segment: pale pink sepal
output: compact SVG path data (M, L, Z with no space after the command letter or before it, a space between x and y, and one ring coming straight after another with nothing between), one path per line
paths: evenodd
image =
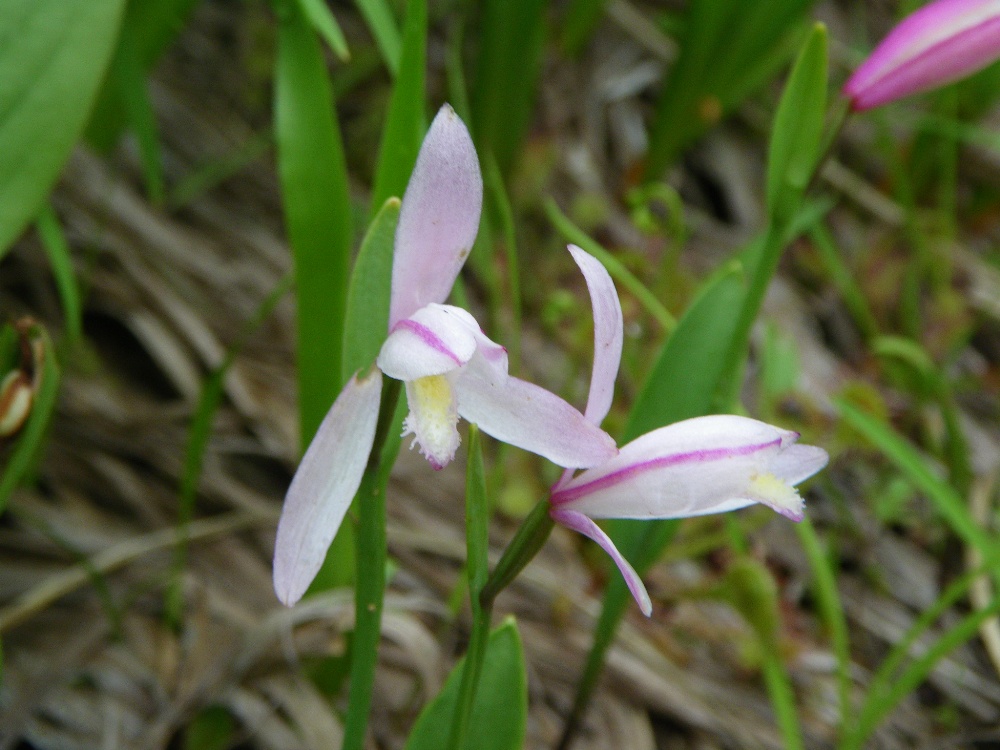
M921 8L907 17L890 32L848 80L842 89L856 111L869 109L909 95L941 86L971 74L1000 58L1000 0L939 0Z
M478 158L468 130L451 107L445 104L438 112L424 140L403 198L395 239L389 324L390 328L429 303L440 303L445 301L471 249L478 230L482 204L483 187Z
M693 516L734 510L760 501L793 520L802 519L802 501L792 486L825 466L827 453L818 448L793 446L799 435L749 418L727 415L714 415L687 420L652 431L623 447L614 459L583 472L557 487L550 498L554 506L575 510L595 518L663 519Z
M300 464L287 493L277 529L273 573L275 590L279 599L288 606L295 604L303 595L322 565L327 551L359 487L373 443L379 411L382 377L378 371L373 370L360 380L356 376L349 381L325 417Z
M594 326L594 358L589 394L584 417L599 426L610 409L613 398L615 381L620 364L623 342L623 316L620 301L612 280L602 263L575 245L569 245L568 249L581 271L586 281L592 302Z
M481 343L477 352L454 380L459 415L494 438L537 454L563 467L580 468L599 465L618 453L612 438L564 400L540 387L508 375L506 357L499 346L492 350Z
M377 358L377 366L389 377L405 381L411 381L423 377L442 374L459 368L469 360L476 349L480 328L471 314L455 306L436 304L430 304L394 325Z
M596 542L612 559L620 571L629 589L644 615L648 617L652 614L652 603L647 591L640 577L631 565L617 549L610 537L593 521L581 512L553 507L550 511L551 518L556 522L572 530L579 532Z

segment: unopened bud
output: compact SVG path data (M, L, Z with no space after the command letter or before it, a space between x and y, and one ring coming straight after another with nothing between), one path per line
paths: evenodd
M6 438L16 433L23 425L30 413L33 401L33 388L28 378L19 369L9 373L0 384L0 438Z

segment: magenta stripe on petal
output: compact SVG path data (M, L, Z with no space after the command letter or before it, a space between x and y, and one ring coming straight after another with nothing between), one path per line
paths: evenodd
M390 333L400 329L404 329L416 335L427 347L448 357L454 361L456 365L460 366L465 363L450 349L446 345L435 332L426 326L414 320L408 318L398 322L392 326Z
M564 504L597 491L605 489L630 480L642 473L684 464L695 464L746 456L781 445L781 438L763 443L694 451L663 456L627 466L585 483L564 489L557 489L551 497L550 502L554 505Z

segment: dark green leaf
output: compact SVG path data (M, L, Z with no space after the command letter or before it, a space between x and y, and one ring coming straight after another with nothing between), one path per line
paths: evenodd
M525 736L527 705L527 686L522 646L515 622L510 618L490 634L483 664L483 670L473 707L468 736L474 738L476 750L521 750ZM453 669L440 693L422 711L405 746L406 750L441 750L447 743L459 687L465 663L463 658Z

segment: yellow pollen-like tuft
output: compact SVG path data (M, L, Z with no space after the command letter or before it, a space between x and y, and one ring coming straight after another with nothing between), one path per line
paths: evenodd
M451 384L445 374L421 377L406 384L410 413L404 424L404 435L412 433L423 454L435 468L441 468L452 460L460 443L460 437L457 430L457 406Z
M795 488L782 479L771 473L766 472L752 476L750 482L750 493L753 498L782 514L794 520L800 520L802 516L803 501Z

